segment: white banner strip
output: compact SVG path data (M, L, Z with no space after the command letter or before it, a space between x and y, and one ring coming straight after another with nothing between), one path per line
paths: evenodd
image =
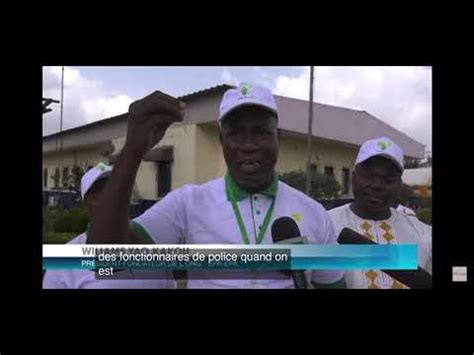
M43 257L84 257L86 256L93 257L98 249L105 251L122 251L126 253L135 252L141 252L146 249L148 252L152 252L158 249L167 251L173 249L176 253L180 250L184 252L188 250L205 249L239 249L243 250L256 249L288 249L289 245L275 244L247 245L233 244L170 244L163 245L159 244L152 245L148 244L142 245L110 245L72 244L48 244L43 246Z

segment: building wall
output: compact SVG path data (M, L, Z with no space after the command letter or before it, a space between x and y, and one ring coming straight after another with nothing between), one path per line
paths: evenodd
M348 168L351 173L354 169L354 165L357 153L356 148L352 148L329 142L312 141L312 155L311 160L312 164L317 164L317 173L324 173L325 166L333 167L335 179L342 185L343 179L343 168ZM306 137L302 136L298 137L283 135L280 141L280 146L279 159L275 170L281 173L297 170L306 170L306 158L307 142ZM349 182L349 195L352 195L352 188Z
M174 190L186 184L193 183L196 179L195 163L196 147L196 125L192 125L173 127L168 130L163 139L158 145L158 147L173 146L173 157L171 183L171 189Z
M140 165L135 184L139 198L144 199L150 200L157 199L157 185L156 181L157 177L157 166L155 162L146 162L142 161Z
M211 179L224 175L227 169L219 141L217 128L214 124L218 115L219 105L223 92L215 92L202 95L193 96L186 99L186 116L183 123L174 123L158 146L172 146L174 158L172 165L171 189L176 189L188 183L203 183ZM356 111L324 105L315 104L315 116L319 117L312 129L327 140L317 140L314 144L312 161L317 165L319 173L324 172L324 166L333 166L335 178L342 184L342 168L348 168L352 171L357 151L355 147L342 143L327 142L328 138L341 142L362 143L365 139L380 135L387 135L395 139L405 150L414 156L421 154L423 146L367 113L363 111ZM92 148L91 145L112 141L115 147L114 155L122 149L127 128L127 116L124 114L92 125L76 129L63 133L63 146L65 150L61 155L61 164L57 163L60 157L55 153L57 136L43 137L43 165L48 168L48 188L53 187L53 180L49 178L54 172L55 167L60 165L72 167L75 163L86 167L108 159L103 153L105 148ZM305 168L306 138L304 134L284 132L280 147L280 157L277 167L278 172L283 172ZM280 115L279 128L294 132L306 132L307 102L290 98L276 97ZM157 199L157 166L155 162L142 162L137 173L136 189L142 199Z
M134 186L133 198L152 200L157 199L157 186L156 182L157 174L157 167L155 162L149 162L141 161L137 174ZM111 141L115 148L114 154L118 154L121 150L125 142L125 136Z
M222 92L217 92L215 93L206 95L193 98L191 101L186 102L186 115L183 124L195 123L196 124L216 122L219 113L219 109L221 98L223 94Z
M174 190L188 183L193 183L196 181L195 160L196 148L196 125L182 126L170 127L161 141L153 148L162 147L173 147L173 161L171 169L171 189ZM142 161L137 172L136 185L137 191L141 199L157 199L157 188L158 168L156 162L148 162ZM125 136L112 141L115 148L114 154L118 154L123 147L125 140Z
M223 158L205 162L202 168L197 169L197 164L202 161L196 159L196 138L201 144L199 149L203 155L213 154L213 145L216 137L209 133L210 128L199 129L197 134L196 123L215 121L217 117L219 104L222 93L214 93L206 96L198 97L187 103L187 116L183 123L175 123L168 130L165 136L158 146L172 146L174 158L172 165L172 175L171 188L176 189L188 183L204 182L211 176L216 175L217 165L222 171ZM64 134L61 166L73 167L75 156L78 163L84 162L85 166L94 165L101 161L107 161L107 156L100 154L101 150L89 147L100 142L111 141L115 148L113 154L118 154L123 147L127 126L127 115L121 115L109 120L105 120L88 128L72 130ZM156 162L142 162L137 173L136 190L142 199L157 199L157 194L156 182L158 171ZM54 136L43 138L43 165L48 168L48 176L54 175L54 168L58 166L56 150L57 138ZM53 179L48 179L48 189L52 188L54 183ZM206 142L206 138L212 139L211 143ZM62 177L62 168L59 176Z
M196 158L194 162L194 166L196 173L195 183L199 184L204 183L210 180L223 175L225 172L225 164L219 139L218 130L217 125L198 125L196 131Z
M106 157L101 154L101 150L98 148L84 148L84 149L72 151L64 151L61 153L53 153L43 154L43 168L42 177L45 168L48 168L48 179L46 188L43 181L43 189L48 190L52 189L54 186L54 180L50 177L54 175L56 166L60 168L60 187L63 183L62 178L63 168L68 167L71 175L71 169L75 164L85 169L89 166L93 166L101 162L105 162L107 161Z
M173 155L171 189L174 190L188 183L199 184L224 175L227 169L219 140L217 126L211 123L171 127L157 147L173 147ZM312 162L317 165L318 173L323 173L325 165L333 167L336 180L342 185L342 168L349 168L352 172L357 152L356 148L347 147L337 143L316 141L313 145L313 151ZM306 162L306 139L304 135L296 136L283 133L280 143L280 153L276 168L279 173L295 170L304 170ZM140 199L157 199L157 178L158 170L156 162L147 162L143 161L139 168L135 185L135 189ZM61 155L61 166L71 167L76 164L87 168L107 159L99 148L81 148L80 150L66 151ZM48 153L43 155L43 165L48 168L48 175L52 176L58 163L59 154ZM115 149L113 154L118 154L124 146L125 136L111 140ZM52 179L48 179L48 188L52 187L54 183ZM59 174L62 178L62 168Z

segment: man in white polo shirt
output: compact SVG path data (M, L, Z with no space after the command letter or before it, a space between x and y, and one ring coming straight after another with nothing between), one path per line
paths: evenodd
M147 271L142 272L123 270L116 273L115 275L124 279L96 279L95 272L88 270L47 270L43 279L43 289L144 289L167 288L175 288L175 283L170 272L164 271L151 272ZM85 173L81 180L81 196L85 204L87 215L91 218L97 209L98 199L112 170L111 167L103 163L99 164ZM68 242L67 244L86 244L88 231L86 231ZM137 234L141 232L141 228L133 223L131 223L131 227Z
M431 226L425 224L400 210L391 207L399 194L403 169L403 150L387 137L380 137L366 142L361 146L356 161L356 166L352 176L354 199L352 203L344 205L329 211L337 235L345 227L352 229L379 244L418 244L418 264L431 274L432 251L431 244ZM347 288L390 289L401 289L407 287L379 270L347 270L345 277Z
M200 185L186 185L170 193L134 221L146 231L150 239L159 244L273 244L270 227L274 220L283 216L292 216L298 225L302 235L307 236L311 244L332 244L337 242L330 218L324 208L314 200L278 180L274 168L278 158L278 115L276 103L271 92L262 87L243 84L226 92L221 102L218 120L221 144L228 171L225 176ZM171 123L183 120L184 104L160 92L155 92L139 101L134 102L130 107L126 142L113 171L100 202L102 208L92 221L90 243L140 243L141 239L130 230L126 218L126 210L139 164L146 152L160 141ZM242 279L188 279L188 288L294 288L292 279L264 279L250 276ZM326 270L307 273L315 287L343 286L343 272Z

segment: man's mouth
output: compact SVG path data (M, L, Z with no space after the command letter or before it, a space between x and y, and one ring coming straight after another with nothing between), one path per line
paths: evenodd
M244 160L238 163L241 169L244 173L254 173L260 169L261 165L262 164L258 161L252 160Z
M379 205L385 204L385 200L381 198L373 196L366 196L367 201L372 204Z

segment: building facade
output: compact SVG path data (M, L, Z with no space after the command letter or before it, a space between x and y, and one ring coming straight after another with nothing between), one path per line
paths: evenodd
M167 193L186 184L200 184L225 174L226 167L219 139L217 121L220 99L229 86L222 85L178 98L186 103L186 116L183 122L173 124L168 130L162 141L147 154L140 165L134 189L134 199L155 200ZM350 179L358 149L365 140L384 135L391 138L402 147L407 158L422 158L424 154L424 146L364 111L359 111L315 103L313 107L314 117L313 130L312 161L317 172L333 175L342 187L342 197L352 197L351 184ZM128 117L124 114L55 134L43 137L43 189L47 191L56 188L66 188L73 179L73 167L78 166L85 170L102 161L113 164L124 144ZM279 173L305 169L306 161L307 137L308 102L280 96L276 96L279 115L279 127L281 133L279 159L276 168Z

